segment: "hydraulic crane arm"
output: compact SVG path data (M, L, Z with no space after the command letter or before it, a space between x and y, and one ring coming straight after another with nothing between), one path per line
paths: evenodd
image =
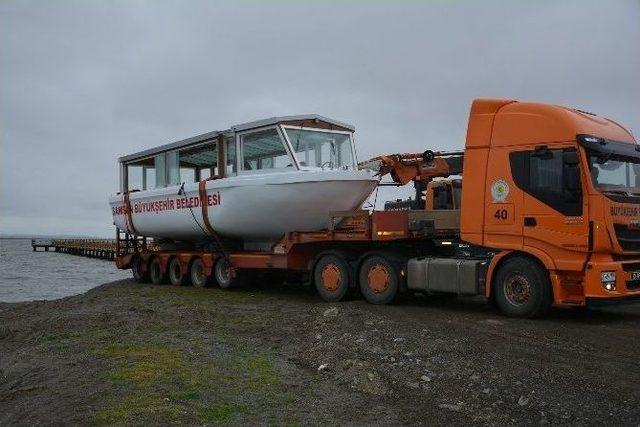
M368 169L376 171L378 175L383 176L389 173L393 180L400 185L405 185L411 181L425 183L430 181L436 177L447 177L453 175L458 175L462 173L463 159L463 152L435 152L428 150L422 153L411 153L384 155L373 158L359 164L359 169Z

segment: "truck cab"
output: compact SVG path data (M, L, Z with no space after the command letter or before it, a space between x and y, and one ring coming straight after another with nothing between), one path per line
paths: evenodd
M581 306L592 303L640 298L640 147L630 132L616 122L587 112L558 106L497 99L480 99L473 102L469 118L464 161L460 234L461 240L497 251L488 266L486 295L497 300L503 310L514 314L548 305L551 299L556 305ZM535 287L549 288L540 294Z

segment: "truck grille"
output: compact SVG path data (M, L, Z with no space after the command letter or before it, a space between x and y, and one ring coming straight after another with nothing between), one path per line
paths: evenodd
M614 228L616 235L618 241L623 250L628 251L640 251L640 229L630 229L627 225L623 224L614 224Z

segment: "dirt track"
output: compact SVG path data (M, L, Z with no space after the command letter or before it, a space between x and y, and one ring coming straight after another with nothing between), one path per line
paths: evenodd
M287 285L229 290L141 286L128 281L110 283L82 295L57 301L0 305L0 424L118 423L123 424L174 423L201 424L438 424L587 424L636 425L640 424L640 305L597 311L557 310L546 320L505 319L481 301L406 298L393 306L372 306L358 300L337 304L323 304L310 288Z

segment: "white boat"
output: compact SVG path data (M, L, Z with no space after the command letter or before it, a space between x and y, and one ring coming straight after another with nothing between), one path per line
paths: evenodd
M110 198L114 224L120 229L135 235L186 241L196 241L213 235L241 240L245 246L271 244L288 231L317 231L327 228L330 212L359 209L379 182L370 171L358 170L353 138L354 128L350 125L316 115L274 117L273 118L239 125L225 131L209 133L120 158L120 192Z

